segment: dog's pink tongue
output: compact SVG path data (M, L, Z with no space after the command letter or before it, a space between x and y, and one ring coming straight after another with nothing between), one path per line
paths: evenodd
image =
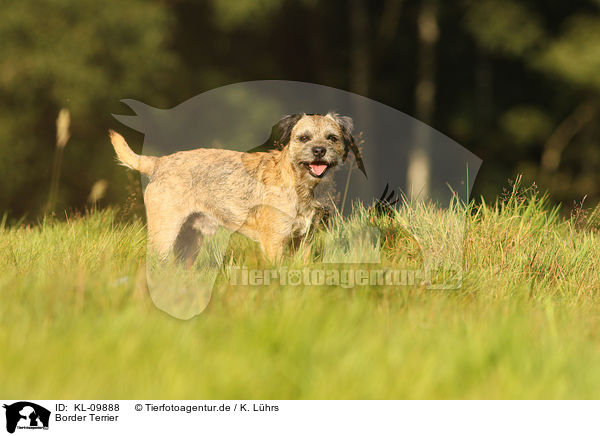
M324 173L327 168L327 165L321 164L311 164L309 165L313 173L319 176Z

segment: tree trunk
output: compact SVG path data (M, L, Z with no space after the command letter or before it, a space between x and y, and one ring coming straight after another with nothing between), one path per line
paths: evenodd
M368 42L368 27L367 12L365 7L364 0L351 0L350 25L352 37L351 56L351 72L350 83L351 91L360 95L367 96L369 90L370 72L370 60Z
M371 60L369 48L368 33L368 22L367 11L365 5L365 0L351 0L350 5L350 12L351 52L349 78L350 84L350 91L363 96L368 96L370 79L370 64ZM355 120L360 120L363 125L369 125L369 114L365 105L359 104L359 106L354 108L355 114ZM347 174L340 207L342 214L346 206L346 197L355 165L349 165ZM359 138L361 132L354 132Z
M436 0L423 0L417 19L418 30L417 81L415 92L416 117L424 123L415 127L413 149L409 157L407 176L408 195L413 199L423 199L428 197L430 193L430 139L431 128L428 126L432 123L435 107L435 98L436 88L435 81L436 55L435 51L439 35L437 19L438 13L438 5Z

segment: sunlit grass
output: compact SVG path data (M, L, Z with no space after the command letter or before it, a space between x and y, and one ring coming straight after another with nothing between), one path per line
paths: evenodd
M0 225L0 320L0 396L7 398L598 398L600 393L600 275L600 247L597 214L565 220L534 193L514 191L499 203L442 210L427 204L402 206L394 216L374 217L364 210L347 222L336 216L325 231L317 232L309 259L299 253L284 262L284 266L315 264L327 257L352 256L371 248L349 243L333 244L333 252L327 253L328 239L340 241L368 222L378 227L381 262L421 268L424 263L462 263L462 288L449 290L429 290L426 283L398 287L264 286L232 286L221 272L207 308L198 316L186 322L172 317L154 307L147 287L145 229L141 222L119 223L111 209L65 220L48 219L37 225ZM266 266L255 245L238 236L231 238L224 265Z

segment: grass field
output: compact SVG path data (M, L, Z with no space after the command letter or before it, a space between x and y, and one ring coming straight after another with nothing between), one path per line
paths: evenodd
M429 290L424 284L396 287L250 287L230 286L221 281L204 313L185 322L159 311L151 301L145 281L145 229L141 221L120 222L112 210L97 211L84 216L46 220L36 225L1 225L0 230L0 320L0 396L4 398L56 399L227 398L263 399L390 398L425 399L472 398L600 398L600 239L598 210L566 219L533 193L514 191L501 202L468 207L464 237L436 253L434 241L457 232L456 219L462 217L460 207L442 211L430 206L407 206L394 218L379 218L386 229L381 246L385 258L419 263L412 241L431 247L433 260L443 262L448 252L464 249L462 288L451 290ZM353 224L337 218L331 228L317 236L324 239Z

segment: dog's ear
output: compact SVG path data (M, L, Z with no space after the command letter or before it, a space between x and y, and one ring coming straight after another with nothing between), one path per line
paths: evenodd
M345 161L350 150L355 155L355 159L358 167L363 173L367 178L367 175L362 158L354 137L352 133L354 126L352 118L347 116L340 116L336 114L332 114L332 116L336 121L340 127L342 134L345 147L345 150L343 158Z
M289 144L291 136L291 132L296 124L302 116L302 114L296 114L292 115L288 115L283 118L273 127L272 132L272 136L275 140L274 142L276 146L280 149Z
M272 128L270 136L263 144L247 151L251 153L256 152L268 152L277 149L281 149L289 143L291 135L291 131L297 122L302 116L301 114L296 114L294 115L288 115L283 118L276 124Z

